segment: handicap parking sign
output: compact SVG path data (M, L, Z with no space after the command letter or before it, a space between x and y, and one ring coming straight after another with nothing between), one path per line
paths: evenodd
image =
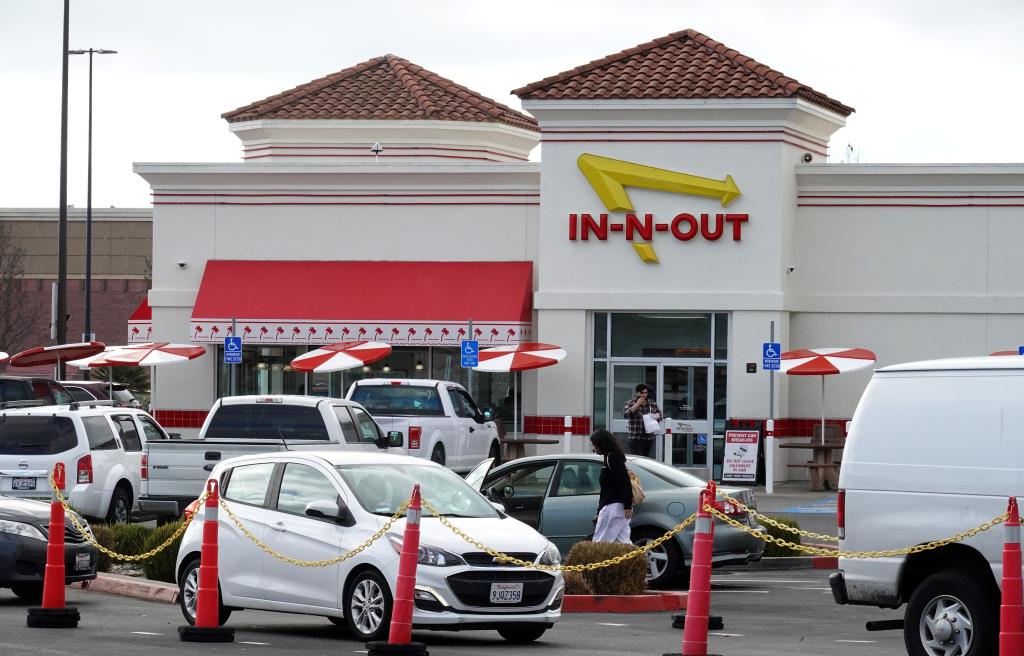
M763 343L763 360L762 369L766 371L775 371L780 370L781 344L773 342Z
M229 336L224 338L224 364L240 364L242 361L242 337Z
M461 365L464 369L479 366L479 342L476 340L463 340L460 345L461 357Z

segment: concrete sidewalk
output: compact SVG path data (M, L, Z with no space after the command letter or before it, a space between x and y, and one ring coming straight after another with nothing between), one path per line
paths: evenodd
M810 491L808 481L788 481L774 484L772 495L768 495L764 485L752 487L759 511L766 514L819 514L834 515L836 506L837 494L836 490L816 491Z

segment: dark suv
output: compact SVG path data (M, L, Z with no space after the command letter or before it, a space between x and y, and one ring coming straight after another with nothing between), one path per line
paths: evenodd
M33 377L0 376L0 403L5 403L38 400L43 400L48 405L63 405L72 402L73 398L63 386L55 381L45 378Z
M87 402L95 400L107 401L112 400L114 406L139 408L142 406L126 385L119 383L111 383L91 380L89 381L60 381L60 383L75 400L81 402ZM114 397L111 399L111 390Z

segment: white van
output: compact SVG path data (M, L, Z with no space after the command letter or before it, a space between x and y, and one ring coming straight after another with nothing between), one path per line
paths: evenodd
M1009 496L1024 494L1024 357L1004 356L939 360L890 366L877 371L863 394L852 421L841 468L838 516L841 551L862 551L896 549L931 542L983 524L1006 511ZM903 629L909 655L987 656L996 653L1004 531L999 525L964 541L906 556L863 559L840 558L840 570L829 579L836 602L894 608L906 604Z

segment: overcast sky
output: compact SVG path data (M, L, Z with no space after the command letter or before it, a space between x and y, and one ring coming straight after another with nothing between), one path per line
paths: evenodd
M112 48L120 54L94 57L93 207L149 207L148 185L132 173L132 162L240 162L240 145L219 114L378 55L390 52L518 109L511 89L677 30L694 28L858 110L832 139L832 161L842 161L849 143L860 162L1024 162L1022 65L1024 61L1024 0L730 0L723 2L680 0L521 0L505 3L458 0L391 0L383 3L327 0L72 0L70 48ZM59 161L62 0L0 0L0 118L4 146L0 159L0 207L55 207L59 200ZM87 56L70 58L68 203L86 205Z

